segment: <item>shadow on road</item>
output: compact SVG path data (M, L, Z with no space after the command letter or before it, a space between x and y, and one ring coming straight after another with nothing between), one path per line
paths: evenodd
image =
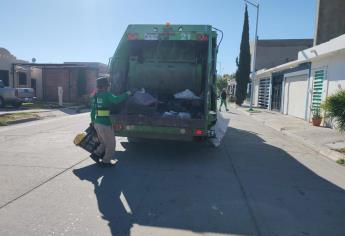
M283 150L267 144L256 134L230 127L222 146L216 149L197 143L170 143L140 144L122 143L126 151L116 152L118 162L116 168L104 169L93 164L73 171L78 178L89 181L93 184L98 203L99 209L110 228L112 235L130 235L135 225L197 232L204 233L208 232L225 234L248 235L345 235L345 228L343 221L345 214L345 193L342 189L320 177L301 164Z

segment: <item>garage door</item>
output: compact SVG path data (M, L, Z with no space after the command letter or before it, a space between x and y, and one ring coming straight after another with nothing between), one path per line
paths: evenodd
M306 100L308 81L308 76L306 75L301 75L297 76L289 77L286 78L285 89L285 101L286 106L285 110L287 114L293 116L304 119L305 117L305 112Z

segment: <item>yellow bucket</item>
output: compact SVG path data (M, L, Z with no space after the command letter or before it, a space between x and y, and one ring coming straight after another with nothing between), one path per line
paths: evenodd
M74 141L73 141L75 145L79 145L81 142L86 136L86 132L80 132L82 133L78 133L74 139Z

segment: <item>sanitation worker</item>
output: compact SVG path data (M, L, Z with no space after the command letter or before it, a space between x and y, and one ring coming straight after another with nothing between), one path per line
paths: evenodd
M226 111L228 111L226 97L227 99L227 94L225 89L223 89L220 95L221 101L220 108L219 106L219 111L221 111L221 108L223 104L224 104Z
M101 77L96 80L97 84L97 90L92 99L91 105L92 109L91 114L91 124L95 129L100 142L100 144L96 150L92 153L90 157L95 161L101 164L102 166L109 167L113 165L111 161L112 161L115 149L115 137L110 118L110 108L112 104L117 104L125 100L131 94L130 90L118 96L116 96L109 92L110 83L106 77ZM102 157L103 153L104 154L103 159ZM100 161L101 157L103 161Z

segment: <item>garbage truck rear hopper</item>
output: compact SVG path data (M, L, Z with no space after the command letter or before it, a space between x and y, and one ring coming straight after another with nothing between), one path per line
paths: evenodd
M126 90L136 91L133 96L124 103L113 107L111 115L115 135L133 138L141 138L175 140L202 140L215 135L211 127L217 122L216 70L217 60L217 32L210 25L167 25L129 25L118 46L115 53L110 62L110 73L111 89L114 94L120 94Z

